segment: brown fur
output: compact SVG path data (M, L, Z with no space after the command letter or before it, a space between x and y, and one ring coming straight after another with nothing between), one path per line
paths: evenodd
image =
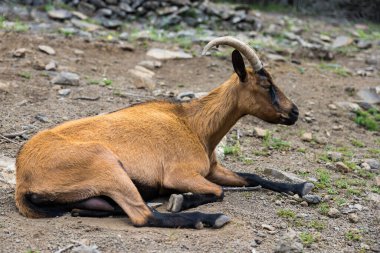
M112 198L128 215L134 225L145 225L151 213L132 181L156 188L158 190L173 189L183 192L222 194L221 185L242 186L246 184L245 180L234 173L218 164L215 158L214 150L219 141L242 116L250 114L272 123L279 123L281 114L289 113L293 104L277 89L281 107L281 113L274 109L267 90L258 84L260 80L252 70L247 70L249 78L242 84L235 73L230 79L202 99L182 104L174 104L167 102L149 102L107 114L68 122L51 129L40 132L24 145L17 158L16 205L23 215L34 218L46 216L44 214L28 206L25 199L28 194L39 194L56 203L67 203L102 195Z

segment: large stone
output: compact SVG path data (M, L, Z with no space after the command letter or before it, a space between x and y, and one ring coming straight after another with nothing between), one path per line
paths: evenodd
M341 213L338 209L334 208L330 208L328 212L328 217L333 218L339 218L341 215Z
M24 58L27 51L27 49L25 48L19 48L17 49L12 53L13 57L20 58Z
M181 51L174 51L156 48L152 48L147 52L147 56L149 56L155 58L159 60L180 59L188 59L192 58L192 55L189 54Z
M365 160L363 161L369 165L371 170L380 170L380 161L376 159L370 158L366 159L363 159Z
M71 23L76 27L80 29L83 29L90 32L97 30L101 28L99 25L93 24L83 21L82 21L78 19L71 19Z
M71 12L70 12L66 10L60 9L54 10L56 9L48 11L48 16L53 19L59 20L63 20L70 19L72 16Z
M269 132L268 130L260 128L261 127L254 127L254 131L253 131L256 136L260 138L264 138Z
M10 87L11 87L9 83L0 82L0 92L2 92L9 93L10 89Z
M140 69L144 67L138 66L139 68L130 69L127 73L130 79L130 80L135 87L139 89L145 89L152 90L155 88L156 84L156 83L153 78L154 77L154 73L152 74L147 71ZM152 72L149 70L148 70L148 71Z
M293 229L289 229L289 230L285 232L282 236L277 242L273 252L278 253L299 253L303 252L303 246L299 238L296 233Z
M354 111L352 112L359 110L360 108L360 107L357 103L342 101L344 102L336 102L335 104L339 107L343 109L349 110L350 111Z
M79 82L80 78L78 74L70 72L62 72L52 78L51 82L54 84L68 85L77 86L79 85Z
M380 91L380 86L376 87L374 87L364 88L360 89L357 94L364 102L371 104L379 104L380 102L380 94L379 89Z
M38 47L40 51L41 51L49 55L54 55L56 54L55 50L51 47L46 45L39 45Z
M311 142L313 139L312 133L308 132L304 133L303 133L301 137L301 140L307 142Z
M280 180L284 180L290 182L297 183L301 183L305 182L305 180L296 176L295 174L289 172L285 172L280 170L270 168L266 168L264 171L264 174L274 177Z
M1 183L5 183L9 185L14 185L15 183L15 159L13 158L7 157L1 154L0 155L0 186L1 184Z
M139 62L138 65L142 66L148 69L152 70L156 68L160 68L162 66L162 62L160 61L153 61L146 60Z
M307 203L312 204L317 204L321 202L322 200L322 198L320 196L316 195L306 194L308 195L304 195L302 198L305 200L306 200Z
M350 37L346 36L339 36L333 41L332 46L333 48L337 48L350 45L353 41L354 40Z

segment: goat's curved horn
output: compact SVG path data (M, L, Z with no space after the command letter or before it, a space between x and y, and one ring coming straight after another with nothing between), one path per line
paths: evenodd
M257 72L263 68L263 66L255 51L250 47L246 44L239 40L230 36L223 36L225 37L220 37L212 40L205 46L202 52L202 55L205 55L207 51L211 48L215 46L223 45L227 45L232 47L236 49L242 53L247 59L251 65L253 69Z

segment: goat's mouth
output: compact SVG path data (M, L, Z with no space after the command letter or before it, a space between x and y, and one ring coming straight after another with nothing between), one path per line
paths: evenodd
M298 120L299 112L297 106L293 105L292 109L291 110L287 115L283 114L280 115L280 124L289 125L293 125Z

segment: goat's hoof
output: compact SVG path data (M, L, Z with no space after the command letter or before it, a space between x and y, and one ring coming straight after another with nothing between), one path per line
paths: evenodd
M167 211L173 212L177 212L181 211L184 198L182 194L172 194L169 199L169 201L167 207Z
M229 217L225 215L222 215L216 219L214 224L213 227L214 228L220 228L230 221L231 220L230 217Z
M314 188L314 184L309 182L305 182L303 185L303 187L301 193L301 197L305 195L309 194L310 191Z

